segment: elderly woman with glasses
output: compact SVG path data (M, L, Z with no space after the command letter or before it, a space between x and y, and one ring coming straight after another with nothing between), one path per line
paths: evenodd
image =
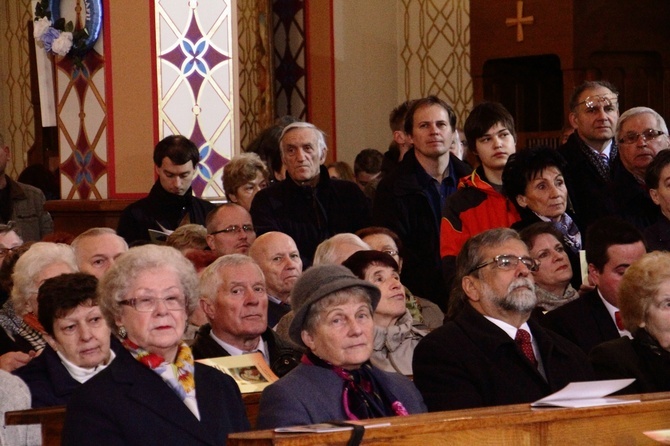
M103 316L121 338L124 349L106 370L80 388L69 401L63 436L63 445L76 445L97 443L135 445L154 444L174 445L179 444L199 445L224 444L229 433L250 429L238 387L231 378L212 368L194 362L191 350L182 340L187 318L198 302L198 280L193 266L175 248L148 245L134 248L121 255L101 281L98 289Z
M289 329L291 340L307 350L300 365L263 391L259 408L258 427L262 429L327 422L335 420L357 420L425 412L423 401L414 385L406 378L398 374L382 371L370 363L373 347L373 313L380 299L380 290L369 282L359 279L346 267L339 265L313 266L303 274L292 291L291 305L295 314Z
M611 212L634 225L641 231L656 222L660 216L658 208L650 196L645 183L645 174L650 164L660 151L670 147L670 140L668 136L668 129L664 119L653 109L646 107L636 107L628 110L619 117L616 128L616 138L618 143L619 157L612 162L611 181L609 192L608 201Z
M567 248L568 256L573 269L579 271L579 251L582 247L582 237L580 229L574 221L571 212L568 192L563 173L566 169L566 163L562 156L555 150L548 147L536 147L523 150L510 156L503 172L503 189L508 198L515 204L521 217L520 221L512 225L513 229L520 230L536 222L550 222L561 234L561 241ZM575 274L572 283L577 289L581 284L581 276Z
M670 252L653 252L645 255L630 266L623 275L618 292L620 316L625 327L632 335L633 339L625 336L600 344L593 349L589 356L594 369L599 379L636 378L634 382L620 393L670 392Z

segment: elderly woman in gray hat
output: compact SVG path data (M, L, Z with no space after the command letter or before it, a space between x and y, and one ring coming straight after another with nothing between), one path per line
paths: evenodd
M372 366L369 361L373 349L374 325L372 314L380 299L380 290L369 282L359 279L348 269L339 265L314 266L303 274L294 287L291 297L291 303L295 316L288 331L292 340L307 349L300 365L276 382L265 389L260 400L258 427L262 429L336 421L355 420L426 412L421 395L408 379L398 374L383 371Z

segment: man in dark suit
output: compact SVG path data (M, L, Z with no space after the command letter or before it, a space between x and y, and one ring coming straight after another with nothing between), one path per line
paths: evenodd
M597 219L610 213L607 207L607 190L610 179L610 167L618 155L618 149L614 139L616 126L619 115L618 100L618 92L613 85L605 81L587 81L576 88L571 97L569 120L575 131L558 150L567 161L568 167L563 172L575 214L575 220L580 228L586 228Z
M201 327L196 335L192 350L195 359L240 355L250 353L259 352L277 376L283 376L299 363L301 354L282 341L267 325L268 301L264 276L260 268L250 257L238 253L219 258L203 272L200 281L201 300L200 304L209 322Z
M585 246L589 272L589 281L597 287L578 299L546 314L541 320L543 325L565 337L579 346L587 355L592 348L599 344L625 335L631 336L621 323L617 324L618 306L618 290L623 274L630 265L645 254L646 249L642 234L632 225L616 217L605 217L593 224L587 232Z
M461 306L454 319L427 335L416 347L413 360L414 382L422 394L429 411L433 411L532 402L556 391L573 381L585 381L593 378L593 373L586 357L576 346L552 332L544 329L529 317L537 302L531 271L538 266L515 231L505 228L498 228L481 233L467 240L457 259L457 282L461 284L456 297Z

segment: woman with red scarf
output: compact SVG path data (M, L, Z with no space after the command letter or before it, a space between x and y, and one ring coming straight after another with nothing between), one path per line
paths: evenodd
M426 410L421 396L410 380L400 374L383 371L371 365L369 360L373 350L374 331L373 312L379 302L381 294L378 288L371 283L358 278L346 267L339 265L314 266L303 274L294 287L291 297L291 305L295 315L290 325L289 334L293 341L307 349L301 364L279 380L264 390L260 401L258 427L262 429L337 421L357 420L422 413Z

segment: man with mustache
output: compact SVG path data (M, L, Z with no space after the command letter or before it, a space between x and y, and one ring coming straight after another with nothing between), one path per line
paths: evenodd
M579 227L586 228L597 219L610 213L607 204L607 191L611 176L611 167L618 156L618 147L614 139L617 122L619 117L618 92L614 86L606 81L587 81L575 88L569 103L569 123L576 130L558 150L568 163L564 173L566 182L575 213L575 219Z
M299 364L301 353L294 350L278 337L267 325L267 312L268 300L264 275L259 266L248 256L236 254L221 257L204 270L200 278L200 305L210 322L199 329L192 347L194 358L198 359L238 355L259 352L277 376L282 376Z
M233 254L237 253L247 255L250 247L256 238L256 233L253 225L251 216L245 208L235 203L226 203L218 207L208 214L205 224L207 231L206 241L209 248L219 256Z
M537 301L531 272L537 265L515 231L507 228L499 228L483 232L471 238L466 242L457 259L457 280L460 285L450 304L460 307L454 312L455 318L427 335L416 347L413 360L414 382L422 394L429 411L436 411L531 402L553 393L573 381L585 381L593 379L593 373L586 356L578 347L552 332L544 329L529 317Z

